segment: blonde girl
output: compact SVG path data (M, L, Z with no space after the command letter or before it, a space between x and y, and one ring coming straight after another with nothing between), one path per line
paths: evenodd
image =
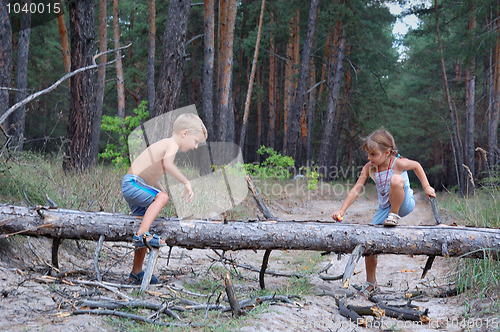
M398 153L394 139L390 133L384 129L379 129L372 133L363 140L362 148L367 152L368 163L364 166L356 183L350 191L339 210L335 211L332 218L341 222L346 211L357 198L368 178L371 177L375 182L378 195L379 208L372 220L373 226L382 224L387 227L397 226L400 218L406 216L414 210L415 200L410 185L407 170L413 170L421 182L425 194L429 197L436 197L435 191L430 185L422 166L416 161L401 157ZM376 279L377 255L365 256L367 282L361 290L362 294L368 297L379 290Z

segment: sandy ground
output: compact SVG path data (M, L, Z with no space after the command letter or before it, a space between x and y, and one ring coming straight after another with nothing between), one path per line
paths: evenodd
M117 328L109 325L109 320L101 316L69 315L77 301L67 299L83 298L91 293L104 292L95 287L61 283L43 282L47 267L42 261L50 261L50 242L46 239L18 237L0 240L0 312L0 330L13 331L110 331ZM464 309L459 297L440 299L427 296L413 301L423 309L428 309L432 324L421 326L387 318L375 321L370 316L367 328L357 327L340 315L332 295L354 294L354 287L344 290L340 281L326 281L312 274L309 280L314 287L312 294L297 300L297 305L276 304L250 318L245 319L239 324L241 331L377 331L385 329L407 331L461 331L460 326L450 326L452 317L460 317ZM420 279L421 269L425 264L426 256L383 255L379 257L378 282L384 295L396 298L403 304L404 293L419 290L430 291L433 286L446 284L453 261L439 257L425 279ZM157 271L163 285L152 289L157 292L169 295L169 286L182 287L208 275L218 278L210 267L214 263L208 256L216 256L211 250L189 250L174 248L167 267L168 248L164 248L158 262ZM278 218L330 220L331 213L340 206L341 201L322 198L305 198L298 200L276 200L267 204ZM95 242L69 241L63 241L60 251L60 263L63 271L81 270L81 274L69 276L66 280L74 280L78 277L87 280L95 280L93 261ZM131 245L126 243L105 244L102 254L101 268L104 281L123 284L131 266ZM359 198L346 214L344 223L369 223L377 207L374 195ZM272 251L268 270L295 272L294 263L302 255L307 259L307 253L294 251ZM417 204L414 212L402 220L402 224L413 225L434 223L429 204L421 194L416 194ZM321 256L321 261L313 263L322 268L330 261L334 264L328 271L328 275L340 275L343 271L349 255L343 255L339 261L336 254ZM264 252L241 251L225 253L243 264L259 266ZM240 294L258 289L257 273L239 268L239 273L248 278L246 282L238 285L236 289ZM289 278L266 276L267 289L282 289L289 284ZM364 260L361 259L356 269L359 273L352 277L351 284L363 285L365 278ZM370 305L369 301L359 295L347 300L349 304ZM130 294L131 288L121 288L120 291ZM228 313L223 319L231 319Z

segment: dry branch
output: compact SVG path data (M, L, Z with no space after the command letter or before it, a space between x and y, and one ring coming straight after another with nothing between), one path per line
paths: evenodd
M97 309L83 310L81 309L73 311L73 315L83 314L106 315L111 315L124 318L136 320L152 324L155 324L165 326L185 327L190 326L194 326L191 324L169 323L166 323L160 320L154 320L138 315L131 314L119 311L113 310L105 310Z
M63 82L68 79L82 72L99 68L99 67L108 65L114 63L125 56L122 56L106 63L97 65L95 61L97 57L101 56L108 53L118 51L129 47L133 44L129 44L122 47L97 54L93 58L93 64L89 66L83 67L76 70L65 75L58 80L47 88L30 95L12 106L5 112L0 116L0 125L6 120L9 115L19 108L34 100L42 95L47 93L53 90Z
M352 321L361 326L366 327L366 320L353 310L349 309L345 304L344 300L337 300L337 305L339 308L340 314L345 317Z
M166 239L167 245L202 249L207 248L228 250L269 249L313 250L351 253L358 244L365 245L365 255L378 254L431 255L440 256L447 253L450 257L482 258L486 255L498 259L500 255L500 229L440 226L401 226L391 229L366 225L335 223L327 223L296 221L266 221L256 222L234 221L224 224L220 221L212 220L197 220L157 219L151 229ZM44 220L34 211L22 206L0 205L0 234L17 233L71 239L80 239L97 240L101 235L105 235L107 241L130 241L141 220L132 216L99 212L85 212L70 210L43 210ZM443 243L447 243L447 252L443 253ZM16 220L2 224L11 218Z
M353 251L346 266L342 279L342 283L344 288L348 288L350 279L354 272L355 267L357 263L363 254L365 250L365 246L358 244Z
M225 277L224 280L224 284L226 291L229 303L231 307L233 314L237 317L243 314L243 311L242 311L238 300L235 293L230 277L229 272L227 272Z

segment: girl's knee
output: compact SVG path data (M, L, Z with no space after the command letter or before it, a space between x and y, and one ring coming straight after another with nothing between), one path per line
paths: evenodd
M394 187L399 187L403 188L404 186L405 181L403 177L402 176L398 174L395 174L391 177L390 182L391 187L396 186Z
M166 206L168 204L169 198L168 194L164 192L161 192L156 195L155 200L156 201L162 204L162 206Z

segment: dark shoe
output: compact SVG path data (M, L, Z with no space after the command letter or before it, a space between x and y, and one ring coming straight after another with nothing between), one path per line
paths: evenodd
M133 238L133 243L136 248L141 248L150 246L151 247L157 248L165 246L165 244L161 243L161 237L158 235L154 234L152 235L148 232L147 232L140 235L134 235Z
M129 274L129 281L135 285L140 285L142 282L144 275L144 271L142 271L135 275L132 273ZM151 278L150 284L158 284L159 282L158 278L157 277L153 275Z

